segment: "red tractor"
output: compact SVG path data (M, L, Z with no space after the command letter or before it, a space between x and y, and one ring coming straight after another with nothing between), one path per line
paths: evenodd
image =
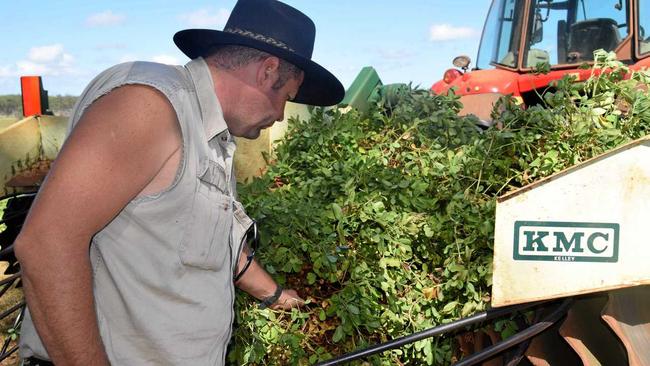
M469 72L470 60L467 56L456 57L452 63L457 67L445 71L443 79L433 84L431 91L438 94L446 93L453 88L455 93L460 96L463 107L461 114L474 114L486 125L490 125L490 115L494 102L504 95L510 95L525 105L535 104L539 99L537 92L568 73L580 80L588 78L591 70L580 68L582 64L593 62L593 52L599 49L616 52L618 60L630 65L631 69L650 67L650 34L645 34L646 27L650 32L650 0L493 0L485 24L479 49L477 63ZM536 72L543 65L548 65L550 71L546 73Z

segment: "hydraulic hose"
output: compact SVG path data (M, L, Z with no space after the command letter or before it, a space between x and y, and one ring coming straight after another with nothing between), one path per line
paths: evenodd
M378 344L367 348L349 353L317 364L316 366L325 366L338 365L393 349L424 339L446 333L452 332L479 323L504 316L508 314L542 304L543 302L528 303L499 308L495 308L479 313L467 318L460 319L456 321L435 327L387 342ZM513 346L519 342L512 344Z

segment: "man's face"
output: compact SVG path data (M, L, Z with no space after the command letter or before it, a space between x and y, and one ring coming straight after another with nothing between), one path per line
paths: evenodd
M240 118L235 135L251 139L257 138L260 134L261 130L270 127L277 121L282 121L284 118L284 111L286 102L294 99L303 81L303 73L297 78L290 77L283 86L274 88L274 83L278 78L277 71L271 71L277 75L271 75L271 81L250 92L246 101L242 101L242 105L247 107L241 111L243 114Z

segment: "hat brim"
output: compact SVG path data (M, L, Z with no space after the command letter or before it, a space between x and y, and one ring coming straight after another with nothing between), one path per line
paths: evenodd
M343 99L345 92L344 88L336 77L324 68L316 63L289 50L286 50L265 42L237 34L207 29L188 29L177 32L173 38L175 43L180 50L191 59L204 56L213 46L226 45L239 45L254 48L271 54L287 61L301 69L304 73L304 80L293 102L317 106L329 106L337 104Z

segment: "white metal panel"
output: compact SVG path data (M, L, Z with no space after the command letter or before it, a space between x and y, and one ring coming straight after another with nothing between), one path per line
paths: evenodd
M647 238L650 231L650 154L650 139L643 138L500 198L496 210L492 306L499 306L650 283L650 243Z

